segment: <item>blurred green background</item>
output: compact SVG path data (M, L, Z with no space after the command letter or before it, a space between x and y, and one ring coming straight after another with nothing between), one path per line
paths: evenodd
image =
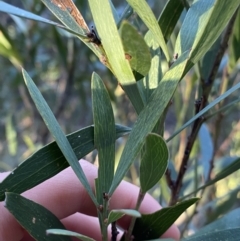
M0 13L0 64L1 68L0 77L1 84L0 95L1 137L0 151L1 159L0 170L5 171L11 169L22 161L35 151L52 140L50 135L27 92L25 86L21 73L21 67L27 70L44 96L66 134L70 133L84 127L93 124L92 120L90 82L93 71L97 72L104 81L108 89L113 102L113 107L115 112L116 122L131 126L136 117L133 109L131 105L113 76L91 51L78 39L65 31L45 24L8 15L4 13ZM35 0L20 1L12 0L6 2L52 20L57 21L50 11L39 1ZM91 15L86 1L76 1L76 4L81 11L90 28L93 24ZM125 6L119 1L114 1L121 14ZM155 11L159 14L166 1L162 1L162 3L156 5Z
M116 123L132 126L137 117L134 110L113 75L102 65L94 54L81 42L77 38L62 30L48 25L0 13L0 80L1 84L0 93L0 172L11 170L37 150L52 140L26 89L21 73L21 66L27 70L47 101L64 131L67 134L92 124L90 79L93 71L97 72L105 82L112 100ZM187 193L197 185L203 183L204 160L214 159L216 173L228 165L240 155L240 106L238 102L227 110L216 115L205 123L201 129L193 150L191 154L189 169L185 178L182 194ZM182 229L191 232L234 208L238 207L240 203L240 172L238 171L209 188L198 210L195 220L189 218L194 213L191 209L178 221ZM174 96L166 118L164 136L168 137L194 115L195 109L194 102L200 87L199 69L204 65L205 58L199 65L194 67L180 84ZM223 59L209 99L210 102L223 93L240 80L240 63L233 59L232 51L233 37L229 43L229 48ZM183 154L190 128L183 131L169 143L172 163L172 177L179 166ZM47 18L57 21L41 2L37 0L10 0L6 2ZM87 2L79 0L75 2L90 27L92 23L92 19ZM148 1L157 17L167 1ZM139 184L137 164L130 169L128 180L134 183ZM239 90L215 107L211 112L215 111L239 97ZM144 35L146 29L137 16L133 15L130 20ZM168 44L170 52L173 56L173 48L180 24L183 18L180 18L179 25L175 28L174 33ZM121 138L118 142L116 155L118 160L125 140ZM119 0L113 2L120 14L126 5ZM163 196L169 196L167 192L156 187L152 192L157 198L161 191ZM192 182L195 172L199 172L199 180ZM86 158L93 162L95 155L91 154ZM168 64L163 61L163 66Z

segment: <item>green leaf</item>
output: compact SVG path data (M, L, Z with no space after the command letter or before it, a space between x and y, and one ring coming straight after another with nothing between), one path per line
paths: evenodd
M132 69L138 73L139 77L137 78L138 75L135 75L136 80L142 79L145 75L146 76L149 71L151 64L151 57L149 49L146 43L143 38L133 26L126 21L123 21L119 29L125 54L129 60Z
M71 166L73 170L85 188L91 198L95 204L96 205L97 205L97 201L94 195L90 185L88 182L86 177L70 144L68 140L64 134L60 126L49 107L38 89L30 77L24 69L23 70L23 75L26 85L33 100L37 108L45 123L63 154Z
M0 26L0 54L10 60L14 66L18 69L21 67L22 63L22 61L20 55L18 51L15 47L14 41L12 41L9 35L4 27ZM1 7L1 2L0 1L0 5ZM0 9L1 11L1 8Z
M240 11L238 8L238 14L235 21L231 37L230 38L229 47L230 45L229 52L229 62L230 68L234 68L237 62L240 57L240 22Z
M40 183L50 178L63 170L69 166L69 164L63 155L56 142L52 142L39 150L23 162L6 177L0 184L0 201L3 201L5 197L5 192L10 192L21 193L25 191L34 187ZM95 149L94 142L94 126L90 126L85 128L68 135L67 138L76 155L79 160ZM131 129L127 127L119 125L115 125L117 139L121 136L129 133Z
M93 17L97 30L102 42L103 47L105 51L109 62L113 70L113 72L122 85L126 84L135 83L135 80L131 70L130 65L126 59L120 37L112 14L111 7L108 0L101 0L103 1L95 0L89 0L89 4Z
M181 54L190 49L192 50L190 56L189 63L187 67L185 73L196 63L200 60L217 39L223 31L229 21L240 4L240 0L231 0L227 1L217 0L195 0L188 11L179 33L177 39L175 47L175 53Z
M148 133L152 131L159 118L162 114L165 108L169 102L180 80L186 65L189 53L187 52L178 59L172 66L168 72L164 76L158 86L153 93L148 103L142 111L139 116L131 132L127 141L124 149L118 166L115 175L113 183L110 189L109 194L111 195L119 184L141 149L142 146Z
M200 187L193 192L181 198L181 200L182 200L198 192L198 191L203 189L209 186L214 184L220 180L221 180L228 176L236 171L238 171L240 168L240 158L239 158L235 160L235 161L225 168L220 172L211 180L204 185Z
M142 20L152 33L159 45L162 49L167 61L171 60L170 59L167 46L164 39L162 32L154 15L151 9L148 4L145 0L127 0L127 1L132 8L134 9Z
M226 115L230 110L234 108L236 104L240 101L240 98L238 98L230 102L222 107L215 111L211 112L211 114L207 115L207 117L205 118L209 119L216 115L216 114L221 113L224 115Z
M19 8L11 5L2 1L0 1L0 11L8 14L12 14L20 17L29 19L34 20L36 21L45 23L50 24L57 26L61 26L60 24L42 17L39 16L30 12Z
M142 214L142 217L137 219L134 227L132 235L134 236L134 240L136 241L147 240L156 239L160 237L176 220L186 209L195 203L199 200L198 198L195 198L182 202L170 207L164 208L154 213L150 214Z
M52 235L65 236L69 236L74 237L83 241L95 241L95 240L91 238L81 234L71 231L60 229L48 229L46 232L47 235L51 234Z
M21 225L25 229L26 229L33 238L38 241L68 241L72 240L68 237L60 237L52 236L50 237L46 235L46 230L51 228L55 228L64 229L63 224L59 221L57 217L48 210L42 206L32 201L25 198L18 194L12 193L6 193L5 206L9 211Z
M228 90L223 94L217 98L208 105L203 109L196 115L187 122L179 129L172 134L166 141L168 142L181 132L181 131L187 127L197 119L199 118L208 111L214 106L226 98L230 95L235 91L239 89L240 87L240 83L237 84Z
M215 60L217 56L219 48L220 48L221 41L221 37L219 37L209 50L207 52L204 56L199 63L200 69L200 76L203 82L208 81L208 79L212 70L214 63L215 65Z
M124 50L121 41L115 22L111 9L111 7L108 0L89 0L90 7L97 30L102 42L102 45L107 56L108 61L111 67L110 67L112 71L120 83L122 87L128 96L134 107L139 114L143 107L143 103L137 87L136 82L134 77L129 63L125 56Z
M209 173L210 169L210 163L212 158L214 154L214 147L212 138L209 130L206 124L202 124L202 125L199 131L198 135L200 143L200 157L198 161L198 162L202 164L203 168L203 172L204 180L207 180L208 178Z
M112 183L113 178L114 174L115 154L115 147L116 133L115 128L114 117L110 98L106 89L100 77L95 73L93 73L91 86L92 96L93 116L94 120L94 142L95 146L98 151L98 157L99 163L97 185L101 190L97 189L97 198L99 203L101 204L103 199L102 194L108 191Z
M238 202L238 195L240 188L238 187L228 192L226 196L225 194L224 197L217 198L208 204L210 204L211 205L205 204L207 205L203 208L207 208L209 207L210 209L207 210L210 210L211 209L211 211L212 212L208 213L206 223L211 223L216 220L220 217L227 213L231 210L236 207L236 202Z
M169 0L166 4L158 20L158 23L162 31L165 41L168 41L176 25L181 14L184 9L184 7L182 3L182 1L176 0Z
M142 193L145 193L155 185L161 178L164 174L168 165L168 163L169 153L168 148L163 138L160 136L156 134L150 134L146 137L146 141L143 150L143 154L140 166L140 184Z
M121 17L120 17L118 22L117 23L117 27L119 28L122 22L123 21L129 19L129 17L133 14L133 10L131 6L128 4L127 4L125 8L122 12Z
M205 234L200 235L196 237L192 237L188 239L187 240L188 241L214 241L212 240L221 241L237 241L239 236L240 236L240 228L236 228L234 229L230 229L218 231L213 232ZM184 241L186 240L187 239L184 239Z
M113 14L114 19L116 24L118 23L120 19L118 15L118 13L114 5L111 0L109 1L110 3Z
M229 213L217 220L200 229L197 233L190 237L183 239L185 241L191 240L191 238L199 237L203 235L202 234L212 233L214 229L215 233L217 231L227 230L230 229L239 228L240 218L240 208L238 208L229 212Z
M10 14L11 14L24 18L36 21L41 22L55 26L63 29L73 34L78 36L81 39L86 41L88 38L85 33L82 33L84 32L78 29L80 28L70 29L58 23L47 19L39 16L30 12L19 8L11 5L4 2L0 1L0 11L3 12Z
M100 48L96 45L88 41L90 40L85 35L90 32L86 23L81 14L75 5L73 1L60 1L58 4L58 1L46 0L41 0L54 15L69 29L70 29L74 32L80 34L79 37L100 59L102 57L103 53Z
M108 220L107 224L109 225L109 224L118 220L125 215L128 215L133 217L137 217L137 218L141 217L141 215L138 211L129 209L120 209L116 210L111 210L111 211L108 216Z
M12 122L12 116L10 115L9 114L6 120L6 139L8 144L8 148L9 154L13 156L16 155L17 151L17 133Z
M137 82L140 87L143 95L144 103L147 103L151 95L156 88L157 88L158 84L162 78L162 74L161 57L161 51L158 44L150 31L148 31L144 38L151 51L152 58L151 61L151 66L148 75L144 78L141 80Z
M137 114L139 114L142 110L144 106L143 102L142 97L140 94L137 83L132 84L127 85L121 85L122 88L127 95L131 102Z

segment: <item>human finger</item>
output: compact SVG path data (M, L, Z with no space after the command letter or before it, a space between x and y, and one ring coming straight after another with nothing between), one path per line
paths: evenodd
M96 208L87 194L84 188L80 183L78 179L73 172L71 168L68 168L54 177L37 186L33 189L26 192L23 195L32 200L44 206L54 213L60 219L67 217L77 212L89 215L96 215ZM111 208L134 208L138 192L138 188L130 183L122 182L114 194L111 200ZM94 181L97 176L97 171L96 167L89 163L82 160L81 165L92 188L94 185ZM157 211L161 206L151 197L147 195L140 210L141 212L146 213ZM177 238L179 234L175 225L171 229L168 237ZM126 218L120 225L126 226L129 222L129 218ZM9 226L5 226L4 230L7 231ZM14 241L20 239L8 239L9 241L13 240ZM22 232L21 228L18 229ZM10 221L13 222L14 219Z

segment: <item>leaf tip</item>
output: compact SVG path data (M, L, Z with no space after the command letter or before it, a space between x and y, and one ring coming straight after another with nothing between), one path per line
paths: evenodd
M8 197L10 193L9 192L5 192L5 196L3 204L4 207L8 207L7 206Z

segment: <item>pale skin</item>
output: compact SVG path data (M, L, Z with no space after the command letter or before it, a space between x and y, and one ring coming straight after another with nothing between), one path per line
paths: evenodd
M30 190L22 194L24 196L44 206L57 216L62 222L67 229L89 236L99 241L101 240L101 235L98 220L96 217L96 209L90 198L70 167L59 173L59 174ZM0 202L0 240L13 241L34 241L21 226L17 222L4 206L4 202ZM127 209L133 209L135 205L139 189L139 188L127 182L123 181L117 189L111 198L110 209L118 209L122 208ZM140 208L140 213L151 213L160 209L161 207L150 195L146 195ZM97 175L97 168L93 165L81 159L80 163L91 186L94 187L94 180ZM178 228L174 225L161 237L179 240L180 235ZM125 216L118 224L124 229L127 229L129 224L130 218ZM7 173L0 173L0 182L9 174Z

